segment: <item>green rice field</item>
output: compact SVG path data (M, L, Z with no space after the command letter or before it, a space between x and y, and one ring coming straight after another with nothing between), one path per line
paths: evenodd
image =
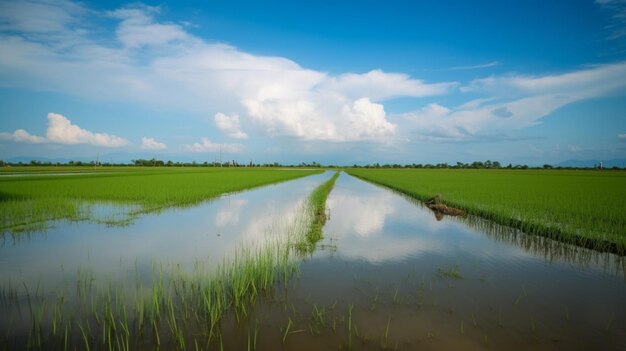
M20 232L45 226L47 221L67 218L74 220L89 219L92 214L89 204L98 203L111 203L132 205L136 206L128 214L129 216L173 206L189 206L223 194L297 178L320 172L309 170L292 170L228 168L152 169L126 169L121 172L106 171L77 174L22 176L8 176L0 178L0 227L3 232ZM49 167L38 171L53 172L57 167Z
M559 240L589 247L621 253L626 252L626 172L618 172L542 170L415 170L396 169L350 169L348 173L362 179L388 187L420 200L425 200L441 193L447 205L466 210L472 214L534 234L538 234Z
M579 344L590 349L621 349L626 343L620 331L625 324L622 303L626 265L622 256L569 244L524 232L543 228L521 220L543 209L526 210L543 193L548 201L568 194L570 202L558 203L563 214L587 193L578 188L596 188L595 194L617 207L624 205L609 189L624 182L619 173L535 171L348 170L368 182L343 172L267 169L129 169L118 172L0 177L5 234L0 246L0 350L137 350L168 349L177 350L462 349L510 349L520 345L538 350L571 349ZM436 216L420 201L440 192L445 202L481 216ZM477 211L477 200L503 207L517 205L518 222L508 222Z

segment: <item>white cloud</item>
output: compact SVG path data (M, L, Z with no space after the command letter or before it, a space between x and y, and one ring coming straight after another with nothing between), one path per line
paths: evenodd
M486 95L490 98L471 101L455 108L432 104L421 109L401 116L412 127L414 138L433 140L469 140L483 138L493 135L526 128L540 123L542 118L546 117L559 108L576 101L596 97L622 93L626 88L626 63L601 65L557 75L535 76L512 76L494 77L474 80L460 90Z
M427 84L420 80L411 79L408 75L399 73L387 73L380 70L373 70L363 74L357 74L351 73L339 75L338 77L330 77L321 85L326 89L333 92L341 93L350 99L356 99L364 97L377 101L398 97L421 97L444 94L457 85L456 83L447 83Z
M239 139L245 139L249 137L245 132L241 131L240 126L239 116L236 114L229 116L222 113L217 113L214 117L215 123L217 127L229 137Z
M484 64L473 65L465 66L459 66L451 67L447 70L466 70L481 69L493 67L500 65L500 61L494 61Z
M93 12L63 11L73 24L72 37L50 38L44 43L12 31L0 33L0 84L6 86L57 91L92 98L128 101L179 108L201 115L227 110L238 116L238 128L225 131L232 137L244 137L242 130L273 136L284 136L307 140L342 141L386 141L395 134L395 128L384 113L383 100L399 97L422 97L443 94L454 88L456 83L442 83L430 84L401 73L391 73L375 70L361 74L351 73L335 75L304 68L287 58L253 55L226 44L205 41L187 32L184 25L157 22L160 8L142 5L134 5L106 12L109 17L120 21L112 38L102 39L103 28L80 27L80 23L87 23ZM24 14L10 13L9 17L20 17Z
M85 14L87 10L79 4L68 1L61 0L55 1L46 0L34 1L16 1L4 0L0 2L0 30L7 30L49 35L53 33L65 32L74 23L80 15Z
M237 153L243 151L244 147L242 144L214 143L205 137L206 138L202 138L200 142L197 142L190 145L184 145L187 150L193 152L214 152L233 153Z
M622 140L626 140L626 133L621 133L623 134L618 134L618 139Z
M249 100L245 102L250 117L265 127L267 132L272 135L294 136L303 140L346 141L368 140L373 141L383 141L392 136L396 126L387 120L383 105L371 102L368 98L362 98L355 101L334 100L330 99L324 104L302 99L291 101L263 101Z
M150 150L162 150L167 148L166 144L157 141L153 138L142 137L142 142L141 149Z
M596 0L596 3L600 5L602 9L606 10L610 12L612 16L612 23L604 28L609 31L607 38L609 40L618 40L626 37L626 1L622 0Z
M181 26L174 24L164 24L154 23L153 15L160 13L160 8L138 4L108 12L109 16L122 20L116 32L118 38L126 48L138 48L144 46L151 46L162 45L174 42L192 40L192 38L183 30Z
M594 96L624 88L626 76L626 62L611 64L594 66L571 72L543 76L513 75L473 80L468 86L460 88L465 92L487 93L499 95L505 94L512 96L523 94L551 94L556 93L578 97L579 95Z
M22 129L19 129L12 133L5 133L7 132L0 133L0 140L8 140L16 142L21 142L34 144L38 143L42 143L46 142L45 138L29 134L28 132Z
M128 141L120 137L103 133L95 133L91 132L71 123L69 119L57 113L49 113L47 117L48 119L48 126L45 138L43 137L32 135L22 129L18 129L13 133L0 133L0 138L4 140L11 140L16 142L35 143L83 144L87 144L106 147L118 147L127 145Z
M59 114L53 113L49 113L48 116L49 125L46 133L48 141L63 144L89 144L97 146L110 147L118 147L127 145L128 141L120 137L103 133L94 133L72 124L70 120Z

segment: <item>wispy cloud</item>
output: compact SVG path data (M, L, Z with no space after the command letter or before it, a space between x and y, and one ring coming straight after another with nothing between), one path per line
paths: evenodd
M448 68L447 70L468 70L481 69L493 67L497 66L501 64L499 61L493 61L488 63L475 65L461 66L457 66Z
M62 0L18 1L2 0L0 3L0 30L9 30L32 34L52 35L67 31L77 24L81 16L86 14L90 11L78 3Z
M604 9L610 12L612 20L610 24L605 27L605 28L609 33L607 37L608 40L616 40L621 39L626 37L626 0L596 0L596 3L600 5Z
M188 151L200 153L205 152L217 152L232 153L236 153L240 152L244 150L244 146L242 144L216 143L211 142L207 137L201 139L201 141L188 145L183 145Z
M486 137L492 134L499 134L505 131L515 131L540 123L541 119L547 116L557 109L575 101L622 92L626 90L626 63L600 65L579 70L555 75L536 76L506 75L474 80L465 86L460 91L486 95L489 99L480 99L455 107L448 107L434 103L428 105L420 109L400 116L408 123L417 137L430 140L465 140Z
M128 141L123 138L105 133L95 133L84 129L76 125L72 124L70 120L64 116L56 113L49 113L47 117L48 119L48 125L46 133L46 137L35 136L30 134L23 129L19 129L12 133L0 133L0 138L4 140L10 140L15 142L34 143L53 143L73 145L80 144L85 144L106 147L119 147L128 145Z
M622 133L617 135L618 139L622 140L626 140L626 133Z
M163 143L157 141L153 138L142 137L142 142L141 149L148 150L163 150L167 148L167 145Z

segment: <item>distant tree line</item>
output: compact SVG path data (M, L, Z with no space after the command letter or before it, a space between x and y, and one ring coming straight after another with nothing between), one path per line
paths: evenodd
M364 165L364 166L354 164L352 168L411 168L440 169L567 169L571 170L594 169L604 169L601 164L594 165L594 167L570 167L554 166L549 164L545 164L542 166L529 166L525 164L509 164L505 166L498 161L488 160L484 162L480 161L475 161L471 163L456 162L455 164L442 163L432 164L423 164L419 163L405 164L382 164L377 163ZM626 169L626 167L622 168L615 166L610 169L620 170L618 169Z
M166 161L153 158L151 159L139 159L133 160L129 163L122 163L91 161L87 162L81 161L56 162L32 160L28 163L22 162L7 162L0 159L0 167L21 166L66 166L89 167L191 167L284 167L307 168L339 168L343 166L331 165L323 165L317 162L302 162L296 165L290 164L282 164L277 162L271 163L254 163L251 161L247 163L240 163L235 160L227 162L173 162L171 159ZM488 161L475 161L470 163L456 162L455 164L441 163L434 164L424 163L399 164L397 163L391 164L387 163L383 164L377 163L362 165L355 164L349 167L358 168L399 168L432 169L568 169L572 170L595 169L604 169L601 163L593 166L595 167L564 167L545 164L543 166L531 167L525 164L509 164L505 166L498 161L486 160ZM626 169L615 166L610 168L614 170Z
M175 162L171 160L166 161L153 158L151 159L141 159L131 160L131 163L88 161L90 162L80 161L56 162L32 160L29 162L7 162L0 159L0 167L4 167L17 166L21 167L30 166L63 166L92 167L183 167L295 167L320 168L322 167L327 168L336 166L324 166L317 162L307 163L303 162L297 165L287 165L276 162L270 163L254 163L251 161L247 163L241 163L235 160L224 162L199 162L195 161L187 162Z

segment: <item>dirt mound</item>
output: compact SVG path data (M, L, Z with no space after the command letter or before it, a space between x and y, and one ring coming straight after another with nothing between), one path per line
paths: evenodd
M453 216L465 216L467 215L466 211L452 207L447 206L444 202L442 194L437 194L437 195L429 199L425 203L425 205L432 210L435 211L437 219L439 220L443 217L436 214L441 214Z

